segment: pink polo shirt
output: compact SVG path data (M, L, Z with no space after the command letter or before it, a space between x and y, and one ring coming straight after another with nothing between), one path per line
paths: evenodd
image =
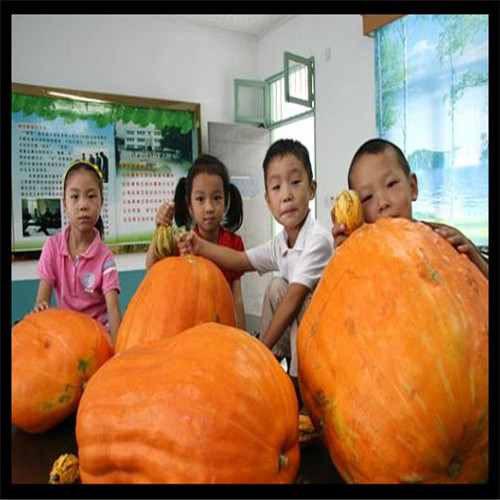
M75 310L85 313L98 320L109 330L109 324L105 299L105 294L114 289L120 292L119 277L113 255L109 248L102 242L98 230L94 228L95 238L84 253L73 259L68 251L68 240L70 227L68 224L65 229L48 238L44 244L38 265L38 273L40 278L50 283L55 290L58 308Z

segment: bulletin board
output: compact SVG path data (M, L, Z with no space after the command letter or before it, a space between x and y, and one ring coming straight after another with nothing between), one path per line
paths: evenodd
M193 103L29 85L12 83L12 254L21 258L40 251L46 239L67 225L62 202L63 193L62 178L69 164L78 159L93 161L102 171L104 183L102 217L104 224L104 241L117 253L145 248L152 236L156 211L163 201L172 200L178 179L186 174L194 159L199 155L201 146L200 104Z

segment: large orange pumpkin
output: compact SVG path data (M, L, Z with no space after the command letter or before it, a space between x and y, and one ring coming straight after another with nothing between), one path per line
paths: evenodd
M113 350L108 334L100 323L85 314L69 310L57 309L48 309L41 312L27 315L12 328L12 422L18 427L30 433L41 433L51 428L75 411L82 393L83 386L100 366L113 355Z
M148 345L138 345L118 354L95 375L87 386L78 409L76 430L81 480L85 483L293 483L299 464L298 421L298 405L292 383L272 354L261 342L238 329L214 323L204 323L179 334Z
M339 248L327 267L301 323L298 335L299 376L304 399L316 424L322 427L331 458L346 481L360 483L465 483L485 480L488 476L488 282L473 264L424 224L401 219L382 219L373 224L366 224L353 233Z
M212 321L231 326L235 326L234 304L231 290L221 270L211 261L199 256L188 255L183 257L173 256L157 261L148 272L127 307L118 332L115 350L119 352L137 344L146 343L177 334L197 324Z

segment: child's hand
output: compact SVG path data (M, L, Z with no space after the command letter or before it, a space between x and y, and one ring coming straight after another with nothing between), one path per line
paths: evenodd
M176 236L176 241L180 256L181 255L192 254L196 255L199 253L199 249L201 238L193 231L188 231Z
M334 221L336 220L333 220L332 235L334 240L334 247L337 248L343 243L348 236L346 232L346 228L345 224L339 224Z
M445 239L455 247L458 252L467 255L474 263L477 256L477 251L474 245L459 231L457 229L445 226L441 226L434 229L435 232Z
M489 267L488 263L481 254L474 244L469 240L459 231L453 227L432 223L427 223L432 227L434 231L449 242L458 252L466 255L469 259L482 273L488 280Z
M40 312L49 308L49 306L47 302L43 301L36 304L34 308L33 308L31 312L33 313Z
M168 226L172 225L174 215L175 205L173 202L164 202L158 209L155 218L156 227L157 226L161 225Z

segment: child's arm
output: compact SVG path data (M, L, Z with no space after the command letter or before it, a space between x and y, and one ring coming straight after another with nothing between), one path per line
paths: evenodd
M172 223L175 207L174 203L170 202L164 202L159 208L157 212L155 217L155 221L156 227L160 225L170 226ZM154 252L153 242L151 242L148 249L146 256L145 265L148 271L154 263L158 260Z
M39 285L35 302L32 312L38 312L47 309L50 305L52 291L58 280L57 266L55 264L57 261L57 246L53 237L49 237L44 243L40 257L37 266L38 275L40 279Z
M158 260L155 254L154 249L153 241L152 241L149 246L148 251L147 249L145 264L146 270L149 270L154 263Z
M118 296L117 290L113 289L105 294L105 298L107 309L109 323L112 342L114 346L115 342L117 333L121 320L121 315Z
M190 231L177 238L177 244L181 256L190 253L195 255L199 255L211 260L220 267L233 271L238 271L242 272L255 270L247 256L246 252L236 250L207 241L199 237L194 231Z
M452 244L456 248L458 252L465 254L471 261L481 272L488 280L489 268L489 264L483 257L476 246L457 229L443 224L428 223L434 230L438 234Z
M47 280L41 279L39 285L34 307L32 312L39 312L48 308L50 303L52 291L52 286Z
M240 279L233 281L232 285L232 289L235 309L236 322L236 326L241 329L246 331L246 320L245 316L244 305L242 296L241 281Z
M262 339L263 343L270 349L273 347L283 334L286 329L297 316L304 301L307 294L310 290L307 286L297 283L291 283L285 296L279 305L271 322L266 332L263 333Z

